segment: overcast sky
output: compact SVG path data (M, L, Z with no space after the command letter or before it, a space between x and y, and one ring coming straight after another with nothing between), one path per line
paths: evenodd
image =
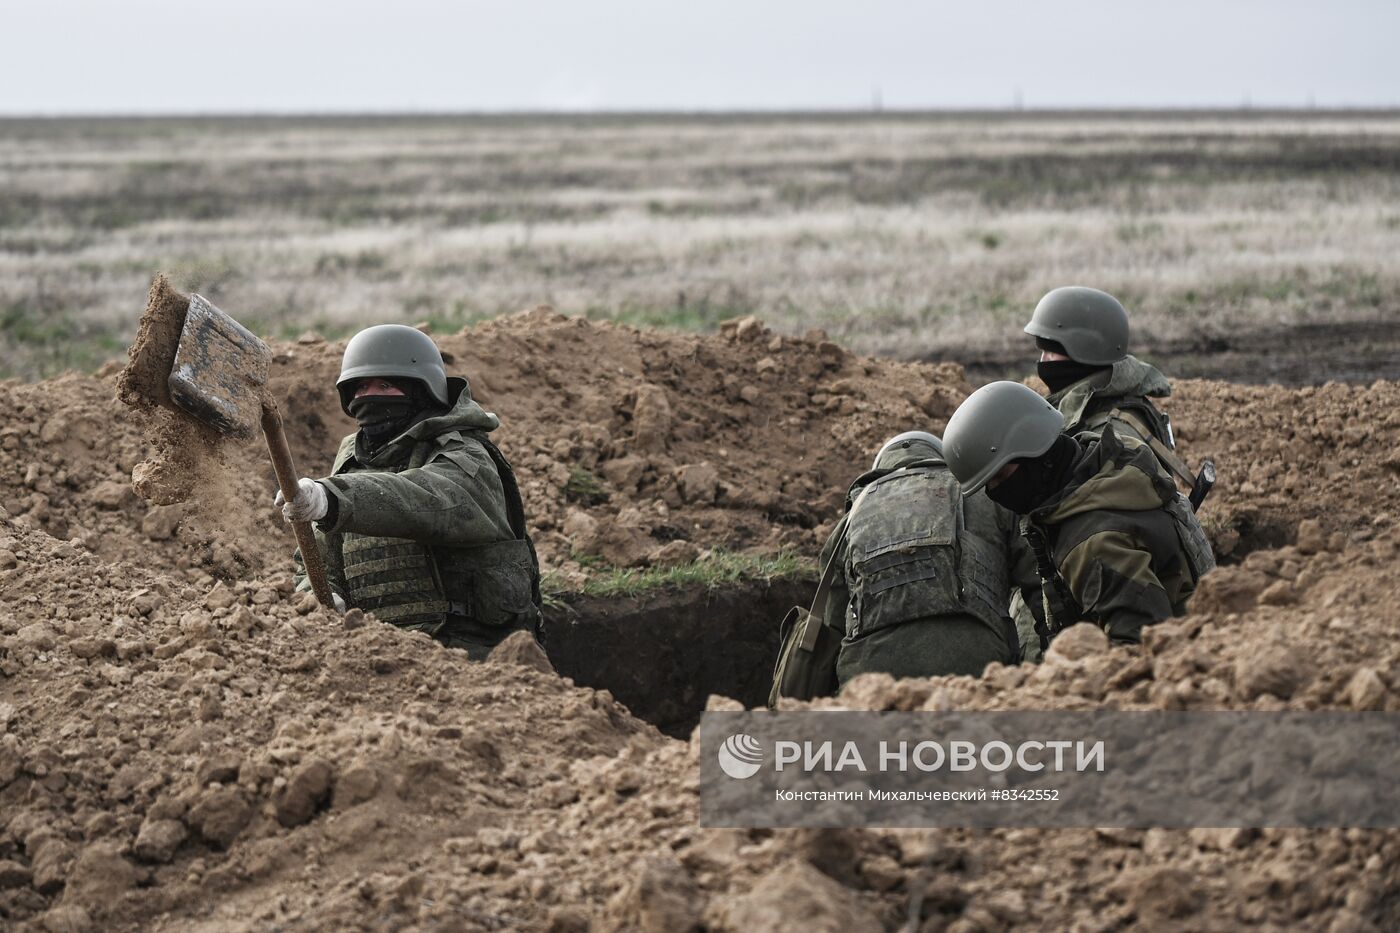
M1400 3L1395 0L1046 0L1019 2L897 2L893 0L546 0L486 3L457 0L0 0L0 114L88 113L866 108L878 97L889 108L1007 107L1018 97L1025 106L1392 106L1400 104Z

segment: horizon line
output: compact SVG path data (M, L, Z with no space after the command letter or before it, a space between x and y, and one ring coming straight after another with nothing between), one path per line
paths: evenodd
M1169 115L1194 116L1381 116L1400 115L1400 104L1246 104L1226 105L1041 105L902 107L898 106L754 108L601 108L579 109L547 108L489 109L392 109L250 110L232 109L224 110L0 111L0 121L40 120L233 119L334 119L357 118L404 119L619 118L718 117L723 118L808 117L1029 116L1084 115L1090 116Z

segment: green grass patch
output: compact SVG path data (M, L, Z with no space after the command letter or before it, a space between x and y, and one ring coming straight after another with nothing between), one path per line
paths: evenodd
M119 355L126 343L121 337L102 326L81 321L69 314L40 308L21 302L0 308L0 378L16 377L28 380L48 378L68 370L91 371Z
M597 505L607 501L610 496L596 475L584 468L576 466L570 470L569 478L564 487L565 496L568 501L582 504L586 506Z
M1160 239L1164 233L1164 226L1160 222L1149 221L1147 222L1129 222L1119 224L1115 229L1115 235L1120 242L1130 244Z
M791 551L782 551L775 555L757 555L716 549L707 556L690 564L669 568L624 569L612 568L597 573L586 582L582 590L583 595L604 598L634 597L669 588L704 586L710 590L745 582L815 576L817 571L814 562ZM552 598L556 605L563 588L557 575L546 574L542 582L547 604Z
M1337 309L1348 311L1380 308L1395 300L1400 291L1400 282L1382 277L1372 270L1338 265L1320 268L1300 266L1271 274L1244 275L1184 290L1168 297L1168 303L1205 308L1243 308L1255 302L1307 316L1320 310ZM1163 304L1164 295L1139 293L1126 289L1119 297L1129 308Z
M1000 247L1004 240L1004 235L996 231L972 229L968 231L966 235L969 239L979 243L986 251L993 251Z
M464 300L456 299L450 306L443 308L433 308L425 314L419 313L411 314L413 324L421 322L426 324L432 334L443 335L456 333L467 327L498 316L499 312L495 313L470 308Z
M315 260L314 275L349 275L373 281L394 279L399 277L401 273L390 265L388 257L381 252L373 250L364 250L354 253L322 253Z

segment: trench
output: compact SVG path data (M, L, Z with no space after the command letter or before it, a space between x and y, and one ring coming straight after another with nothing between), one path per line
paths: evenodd
M810 603L816 581L795 579L750 582L721 589L703 587L667 589L637 597L607 598L570 594L562 605L545 608L544 638L547 654L558 672L583 686L607 690L634 714L672 737L687 738L695 726L710 694L732 697L750 707L765 704L778 651L778 626L790 606Z
M719 589L702 586L664 589L636 597L599 597L566 593L562 603L546 607L544 615L545 650L557 671L580 685L608 691L634 714L672 737L687 738L697 724L710 694L731 697L751 708L765 704L779 647L777 627L791 606L811 604L815 580L787 579L749 582ZM1297 537L1293 523L1271 515L1244 510L1232 523L1239 540L1228 554L1217 555L1221 565L1237 564L1254 551L1280 548Z

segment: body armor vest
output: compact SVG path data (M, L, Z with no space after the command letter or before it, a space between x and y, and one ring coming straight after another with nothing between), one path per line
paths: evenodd
M854 639L875 630L940 615L973 615L1001 631L1004 626L1007 579L1006 561L991 542L966 532L961 488L942 461L919 461L870 482L849 516L846 573L851 596L847 617L847 637Z
M478 437L496 464L506 496L511 527L518 539L471 547L432 547L411 539L342 533L343 569L349 603L395 625L436 635L447 627L470 634L499 634L504 630L535 627L538 620L538 566L533 547L524 529L523 506L510 467L490 442ZM432 440L417 442L402 469L421 468L436 445Z

